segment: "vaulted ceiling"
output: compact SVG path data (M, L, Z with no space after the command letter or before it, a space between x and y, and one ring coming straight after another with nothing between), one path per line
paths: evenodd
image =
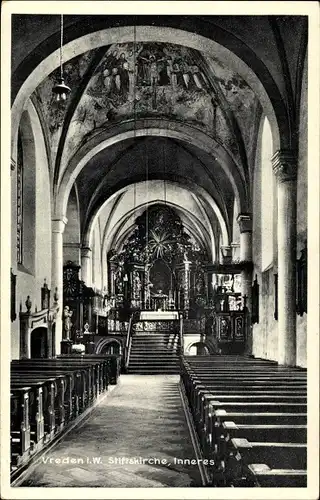
M84 235L101 208L118 192L142 181L164 180L195 192L217 238L223 218L231 242L235 200L241 211L251 211L252 175L261 114L266 114L274 128L275 143L294 146L301 77L307 38L306 17L242 16L152 16L65 16L65 58L64 71L66 83L72 88L66 105L54 104L52 90L60 74L57 62L50 58L59 45L59 16L13 16L12 74L12 96L18 103L27 87L32 90L30 96L39 116L45 136L54 196L67 196L72 186L76 186L80 203L81 226ZM28 42L22 44L24 30L28 35ZM39 63L44 63L42 77ZM63 187L67 195L59 195Z

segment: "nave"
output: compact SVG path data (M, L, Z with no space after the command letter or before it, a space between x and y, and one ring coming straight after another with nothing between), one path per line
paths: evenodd
M142 488L202 486L201 477L197 466L175 463L175 459L195 460L195 454L190 437L179 388L179 377L175 375L146 376L142 375L123 375L117 387L100 402L87 419L82 422L39 460L40 464L33 469L19 486L50 487L135 487ZM69 463L72 458L78 462L73 465ZM57 459L62 459L60 464L52 463ZM143 464L143 460L151 462ZM88 458L92 463L88 464Z
M314 316L309 292L316 273L308 240L316 235L308 221L311 159L307 135L314 122L308 112L309 66L309 19L301 6L302 14L288 15L162 15L145 14L95 14L96 2L92 2L92 14L14 12L11 21L11 137L8 176L8 255L0 281L6 293L4 352L10 378L7 394L11 401L10 446L6 455L9 482L16 495L35 492L35 488L76 488L94 487L222 488L231 494L234 488L297 488L308 496L312 461L306 459L317 436L310 410L318 400L307 389L307 377L315 379L311 361L319 339L309 320ZM110 464L108 457L164 458L171 464ZM173 463L180 458L198 463Z
M304 369L281 367L268 361L242 356L180 356L180 375L123 375L111 378L103 368L106 363L102 356L94 361L88 357L63 359L63 365L79 376L79 382L72 384L72 391L64 391L61 385L50 407L47 382L56 380L51 368L57 365L56 361L33 361L33 367L23 361L12 363L12 395L22 393L26 399L21 412L19 406L13 407L12 445L21 453L14 453L15 465L12 472L13 486L40 487L151 487L307 487L307 375ZM51 377L45 382L37 369L40 368ZM101 367L102 377L95 378L93 368ZM113 390L104 382L106 376L113 384ZM22 388L21 379L31 386ZM65 419L64 407L71 408ZM34 377L26 375L26 365ZM94 391L98 382L101 391Z

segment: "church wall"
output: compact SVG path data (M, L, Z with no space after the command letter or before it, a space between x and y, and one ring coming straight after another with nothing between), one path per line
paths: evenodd
M22 306L22 311L26 311L25 302L29 294L32 304L31 311L41 310L41 288L46 278L47 285L51 289L51 212L50 183L47 157L44 140L40 123L34 108L30 102L21 125L25 128L22 141L26 139L25 152L33 150L33 154L23 159L29 162L26 169L23 182L24 202L24 212L28 218L24 217L23 232L28 234L24 241L23 261L21 265L17 261L17 166L12 173L11 180L12 203L11 222L11 265L13 273L17 275L16 282L16 319L11 324L11 356L13 360L19 358L20 341L19 312ZM33 192L33 201L31 205L25 196Z
M308 157L307 140L308 136L307 113L307 58L305 64L301 95L300 121L299 132L299 149L298 166L297 189L297 258L301 257L301 250L305 247L305 243L307 239L307 219L308 203L307 199L308 189ZM307 315L305 312L302 316L297 315L297 364L306 368L307 362L307 355L306 351L307 343Z
M277 360L278 324L274 317L275 301L275 294L274 275L277 271L277 222L276 218L277 210L276 183L274 183L274 203L273 208L274 218L273 231L274 249L273 264L261 273L262 266L261 257L262 252L261 237L262 226L261 213L261 134L260 130L260 140L258 140L256 163L254 178L253 217L253 257L254 265L253 280L256 275L260 286L259 323L253 326L253 355L265 358ZM297 259L301 257L301 252L305 247L307 239L307 207L308 184L307 141L307 65L305 64L302 86L299 131L299 149L297 179ZM297 314L296 319L296 335L297 349L296 362L297 366L306 367L307 363L306 347L307 343L307 314L305 313L301 316Z

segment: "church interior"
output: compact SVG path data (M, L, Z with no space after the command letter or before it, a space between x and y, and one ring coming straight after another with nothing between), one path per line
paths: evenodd
M308 119L308 18L304 16L180 16L62 15L14 14L12 18L11 64L11 381L10 473L12 486L45 487L307 487L307 301Z

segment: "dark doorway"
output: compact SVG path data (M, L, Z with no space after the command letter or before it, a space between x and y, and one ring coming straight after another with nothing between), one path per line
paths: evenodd
M47 357L47 329L42 327L38 327L40 328L37 328L31 332L31 358L43 358Z
M121 347L118 341L112 341L102 347L101 354L111 354L120 355L121 353Z

